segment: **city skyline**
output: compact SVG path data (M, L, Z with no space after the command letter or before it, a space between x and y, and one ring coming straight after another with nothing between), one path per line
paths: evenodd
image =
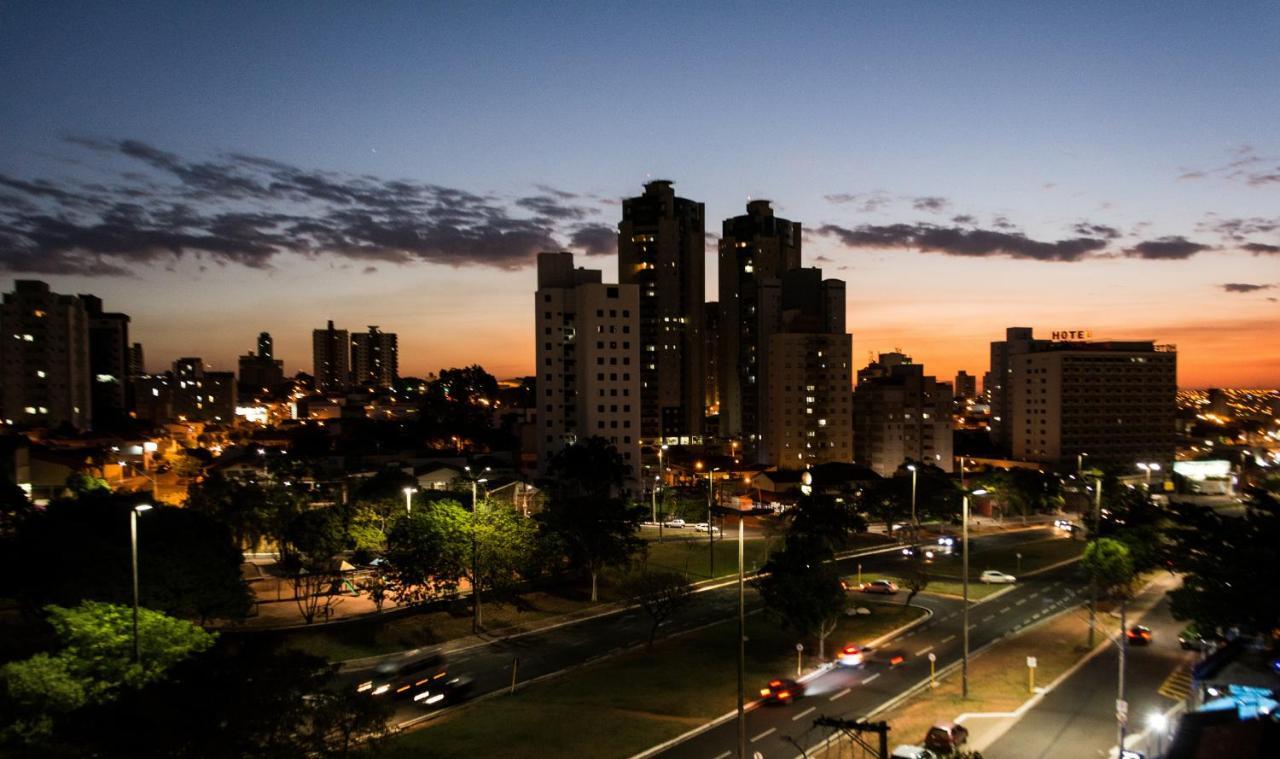
M46 280L56 292L92 293L132 317L131 336L144 344L152 371L181 356L202 355L212 367L230 369L263 330L273 333L288 373L310 369L309 332L331 320L346 330L377 324L400 335L401 374L415 376L477 362L501 377L532 373L530 294L537 251L567 249L617 282L614 240L623 198L638 195L647 179L671 179L678 195L707 205L706 298L715 299L716 245L721 220L744 213L748 197L771 199L778 214L804 225L804 262L845 281L855 367L872 354L902 348L939 377L983 371L989 347L1010 326L1091 330L1098 339L1150 339L1178 345L1181 387L1280 385L1280 347L1275 340L1280 244L1280 144L1271 128L1280 112L1272 81L1278 54L1265 44L1280 18L1274 6L1190 10L1166 18L1132 9L931 9L905 5L864 19L857 9L739 14L694 8L682 29L638 52L622 43L657 29L655 18L590 9L472 15L462 8L421 12L408 6L377 19L325 6L299 27L283 7L224 10L137 6L113 12L13 5L0 10L0 67L16 72L0 120L16 126L0 136L0 278ZM338 65L306 51L342 44L343 34L390 41ZM785 56L708 49L720 33L758 44L766 27ZM674 91L638 75L654 55L695 86ZM616 66L586 66L615 49Z

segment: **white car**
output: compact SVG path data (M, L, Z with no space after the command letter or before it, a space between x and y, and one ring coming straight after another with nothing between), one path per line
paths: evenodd
M683 528L686 524L684 520L680 518L671 519L664 523L664 526L670 528Z
M1016 582L1016 577L1005 573L993 570L986 570L981 574L980 581L984 583L997 584L1011 584Z
M694 525L694 530L698 532L707 532L709 528L708 523L701 522Z
M933 759L933 753L922 747L913 745L898 745L890 755L891 759Z

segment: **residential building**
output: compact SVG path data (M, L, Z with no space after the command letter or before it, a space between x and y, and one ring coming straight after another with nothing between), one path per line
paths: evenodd
M779 307L782 278L785 272L801 268L802 224L775 216L769 200L753 200L747 204L747 214L724 220L719 248L719 268L720 338L719 342L720 390L720 435L740 439L746 456L758 459L761 453L759 444L764 431L764 409L769 396L765 384L769 373L767 348L771 336L779 330L782 316Z
M575 267L572 253L550 252L538 255L538 286L535 296L536 307L537 407L539 432L537 438L539 470L544 472L552 456L566 446L597 435L616 447L630 469L631 487L640 487L641 400L640 285L630 284L604 284L601 271Z
M129 374L132 378L146 373L143 345L139 342L133 342L129 352Z
M247 398L276 391L284 384L283 362L273 358L273 341L269 332L260 332L257 341L257 353L250 353L239 356L238 371L239 376L238 389L240 395Z
M1006 329L1006 339L990 343L990 369L987 375L989 381L984 385L991 408L991 438L996 450L1007 455L1011 452L1010 417L1016 393L1010 388L1009 382L1017 356L1045 347L1049 341L1034 339L1032 327L1011 327Z
M350 388L350 339L348 330L335 329L334 322L329 320L326 328L313 330L313 374L316 392L344 392Z
M721 338L720 327L720 310L718 302L706 302L704 306L704 355L706 362L706 369L704 379L704 404L706 416L711 417L719 414L720 403L719 398L720 387L719 342Z
M65 424L87 430L92 420L92 374L88 315L83 301L75 296L53 293L44 281L16 280L13 292L5 293L0 308L0 420L11 425L52 427Z
M853 421L854 457L857 462L869 467L882 476L891 476L905 461L927 463L951 472L953 462L952 397L949 385L925 374L923 365L899 361L903 354L881 354L874 370L869 367L859 373L859 382L853 393Z
M965 370L961 370L956 374L953 389L955 398L960 399L967 399L971 400L977 398L977 377L969 374Z
M363 388L388 388L393 387L398 376L397 334L381 332L376 325L370 325L368 332L356 333L351 336L352 368L354 385Z
M131 406L129 325L130 319L126 314L104 312L101 299L92 295L81 294L79 298L83 304L88 321L89 351L90 357L92 423L96 430L118 429L124 424Z
M235 375L231 372L208 371L200 357L183 357L174 361L167 383L163 382L158 386L168 388L170 406L167 418L224 423L230 423L234 418L236 395ZM147 385L154 391L158 387L154 382Z
M619 283L636 286L639 299L639 323L641 402L641 435L647 440L686 443L700 440L703 433L705 392L704 383L705 364L703 335L705 224L703 204L675 196L671 181L657 180L647 183L643 195L624 199L618 239Z
M1012 356L1004 395L1009 400L1006 426L1013 458L1075 468L1079 456L1086 455L1089 465L1128 468L1140 463L1159 463L1168 471L1174 459L1176 436L1176 348L1147 341L1044 341L1033 350Z

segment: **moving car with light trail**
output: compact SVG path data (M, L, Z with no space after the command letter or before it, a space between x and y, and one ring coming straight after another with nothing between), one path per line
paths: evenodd
M408 698L432 681L445 679L447 675L444 657L439 654L430 654L423 656L391 659L378 664L370 678L357 684L357 692L380 697L384 696L395 699Z
M770 681L766 687L760 690L761 697L766 703L781 704L787 704L804 695L805 688L803 684L791 679L775 679Z
M980 577L980 582L991 584L1011 584L1016 582L1016 578L1012 575L994 570L985 570Z

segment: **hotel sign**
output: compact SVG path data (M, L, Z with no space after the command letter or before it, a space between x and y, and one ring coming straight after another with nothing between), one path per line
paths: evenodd
M1092 338L1092 330L1055 330L1051 332L1051 339L1054 341L1062 341L1085 340Z

